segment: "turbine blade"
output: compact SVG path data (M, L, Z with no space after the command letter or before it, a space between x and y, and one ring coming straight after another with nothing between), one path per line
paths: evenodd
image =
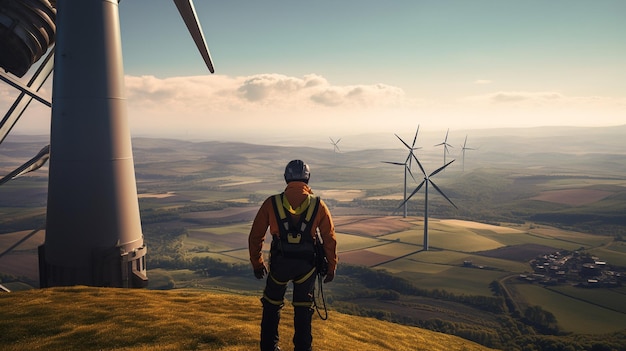
M405 166L405 164L403 163L388 161L380 161L383 163L391 164L396 165L400 165Z
M410 151L411 149L411 147L401 138L396 134L394 134Z
M210 53L203 34L192 0L173 0L194 41L207 67L211 73L214 73L214 69Z
M417 181L412 172L409 166L406 166L406 169L415 182L417 182Z
M413 149L415 145L417 138L419 130L419 123L418 125L411 148Z
M423 167L420 162L417 158L412 152L411 154L418 164L419 167L425 177L426 177L426 173Z
M411 197L417 193L425 183L426 181L426 179L424 179L412 193L397 207L399 208L401 207L411 199Z
M454 158L453 160L447 163L441 167L431 173L428 177L430 178L430 177L435 175L444 169L453 162L455 161Z
M459 208L452 202L450 198L443 193L435 183L430 180L428 180L430 183L435 189L438 192L450 203L457 209Z

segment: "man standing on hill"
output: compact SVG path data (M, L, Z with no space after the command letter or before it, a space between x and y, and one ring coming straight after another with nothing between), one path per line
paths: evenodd
M315 282L316 278L315 245L320 236L328 262L328 270L323 283L327 283L333 280L337 264L336 240L332 218L328 208L323 201L314 195L308 184L310 177L310 167L301 160L293 160L288 163L285 169L284 178L287 184L284 192L267 198L260 208L253 222L249 236L249 254L256 279L263 279L267 273L266 286L261 300L263 307L260 346L262 351L280 351L278 327L280 319L280 311L284 305L284 297L289 281L293 281L294 333L293 342L295 351L311 351L312 340L311 325L313 311ZM262 248L268 226L272 239L270 254L269 274L262 255Z

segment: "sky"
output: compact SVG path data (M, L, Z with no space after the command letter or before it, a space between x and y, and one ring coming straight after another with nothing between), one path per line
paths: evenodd
M215 74L209 73L171 0L122 0L119 6L129 118L132 134L214 139L231 139L267 136L308 134L337 138L348 135L379 132L412 134L418 124L422 130L450 130L510 127L560 126L610 126L626 124L626 0L389 0L321 0L310 2L287 0L244 1L195 0L195 7L214 61ZM49 109L34 105L13 130L17 132L46 132L49 128ZM12 88L3 83L0 87L0 109L5 111L12 101Z

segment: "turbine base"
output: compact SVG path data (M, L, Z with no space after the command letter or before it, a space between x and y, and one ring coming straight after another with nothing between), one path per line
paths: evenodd
M136 288L147 288L148 280L146 273L146 255L147 249L145 245L127 253L119 247L108 249L93 249L91 262L89 266L61 266L46 262L45 245L39 246L39 274L40 288L81 285L103 287Z

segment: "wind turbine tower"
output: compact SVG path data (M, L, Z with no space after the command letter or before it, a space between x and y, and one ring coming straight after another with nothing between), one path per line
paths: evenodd
M426 173L416 156L415 158L424 176L423 180L410 195L400 206L404 205L404 204L424 186L425 190L424 221L423 249L423 250L428 252L429 248L428 217L429 216L428 205L429 183L440 194L453 206L458 209L458 208L441 190L430 178L443 170L455 160L453 160L445 164L428 175Z
M405 200L404 205L403 217L406 218L408 213L406 198L407 200L407 173L410 174L414 181L416 180L411 171L412 158L415 157L413 152L417 149L415 146L416 141L419 130L419 125L418 125L413 141L412 146L410 146L401 138L397 134L393 134L409 149L409 153L404 163L395 162L387 161L381 161L385 163L404 166L404 179L403 196L403 200Z
M461 150L462 154L462 171L464 171L464 167L465 153L466 150L475 150L474 148L470 148L466 146L467 144L467 135L466 135L464 143Z
M448 147L454 147L448 143L447 142L449 132L449 128L446 133L446 135L443 142L435 145L433 146L443 146L443 163L445 166L446 162L446 155L450 153L449 152Z
M56 37L50 142L49 176L45 242L39 249L40 287L80 285L118 287L143 287L147 285L146 266L146 249L141 227L125 94L118 0L85 0L77 1L59 0L53 3L56 8ZM212 62L191 0L174 1L209 69L213 73ZM48 0L28 1L9 0L30 6L34 3L50 6Z

